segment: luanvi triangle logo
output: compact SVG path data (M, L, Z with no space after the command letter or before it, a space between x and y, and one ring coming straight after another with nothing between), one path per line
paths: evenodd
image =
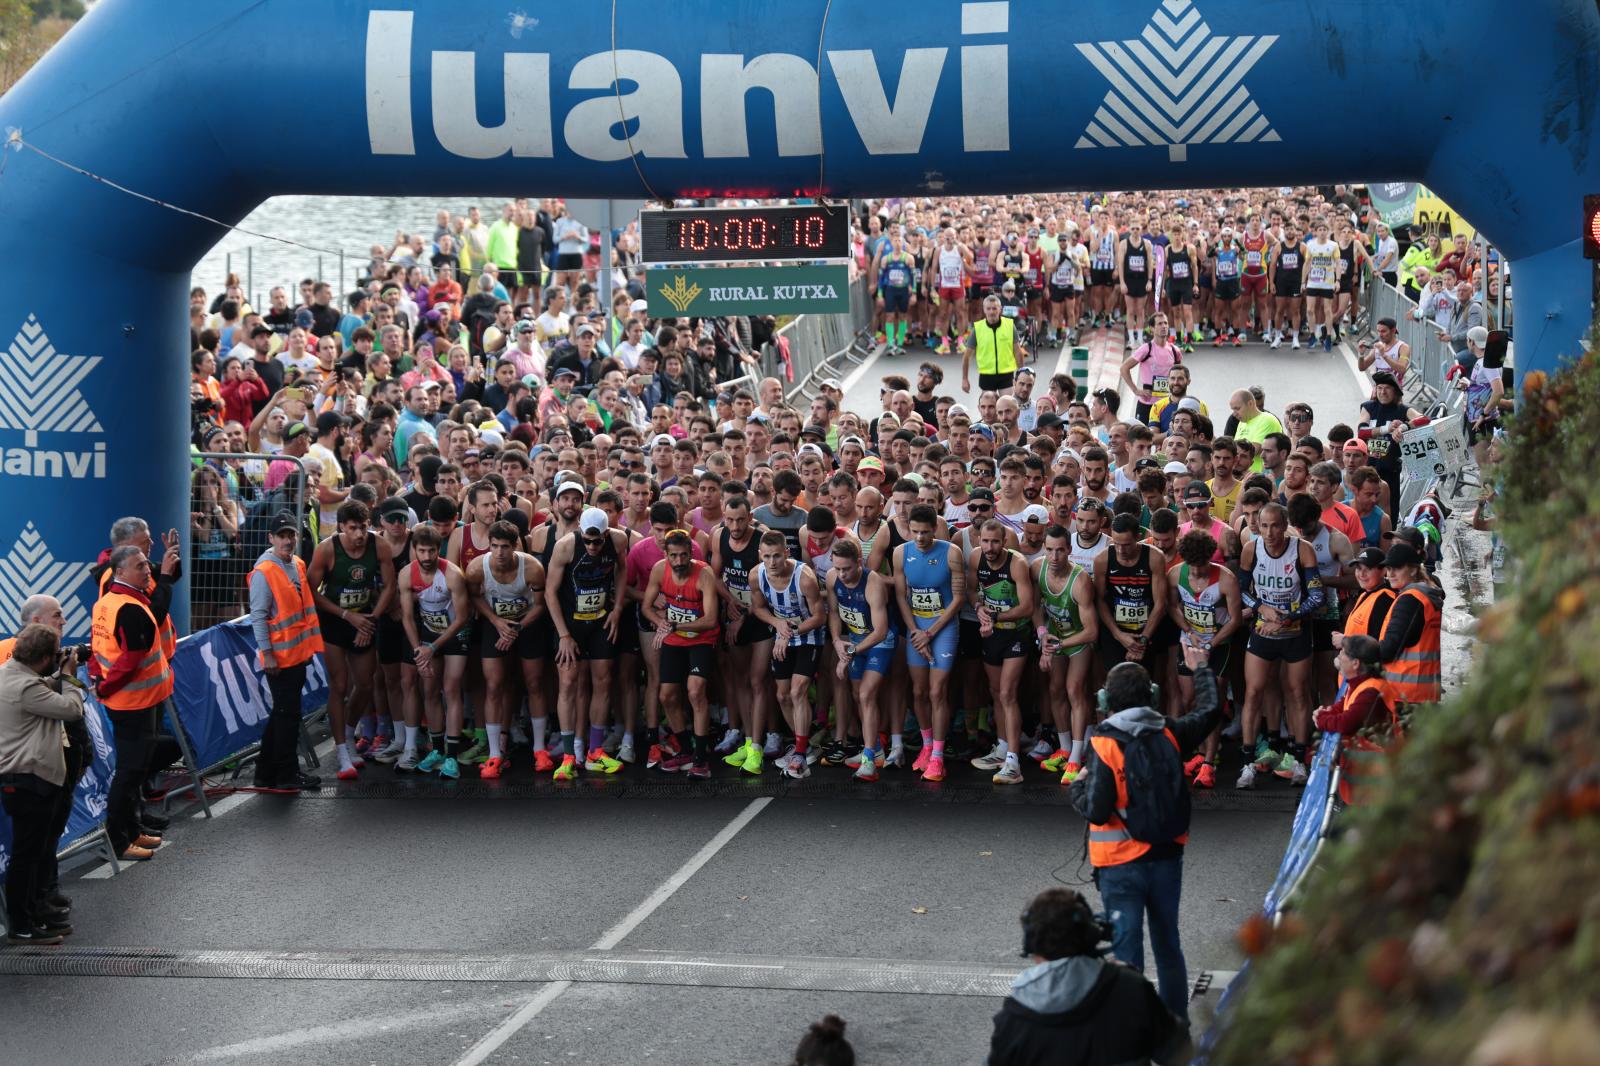
M30 314L6 349L0 352L0 431L21 431L21 444L0 434L0 472L9 477L103 479L106 475L106 443L96 440L91 447L72 450L40 447L40 434L103 434L102 425L79 390L83 382L102 361L100 356L81 356L58 352L36 317Z
M0 628L15 633L20 626L21 609L26 599L33 595L51 595L60 602L65 618L64 636L70 638L88 634L91 620L78 594L94 565L88 562L58 561L32 522L27 522L8 553L0 557Z
M1214 35L1190 0L1163 0L1139 38L1117 42L1079 43L1075 45L1111 86L1075 147L1079 149L1155 146L1168 146L1169 162L1186 162L1188 145L1281 141L1242 83L1248 73L1278 39L1276 35L1231 37Z

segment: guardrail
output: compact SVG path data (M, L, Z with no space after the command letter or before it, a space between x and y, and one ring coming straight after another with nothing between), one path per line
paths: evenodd
M842 375L865 360L874 348L870 331L874 307L864 277L858 277L850 286L850 314L799 316L780 329L777 336L787 340L789 359L786 399L801 397L807 402L817 394L819 381ZM776 340L767 347L763 360L768 373L782 380L786 377L784 364Z

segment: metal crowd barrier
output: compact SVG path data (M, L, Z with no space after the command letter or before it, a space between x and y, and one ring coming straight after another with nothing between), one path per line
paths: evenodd
M297 458L279 454L192 452L190 533L184 567L189 592L191 632L198 632L218 623L238 618L247 611L246 578L259 555L269 546L270 523L277 511L285 509L303 517L297 553L307 559L315 541L307 543L309 531L319 528L319 521L307 513L307 494L312 482L311 472L322 465L312 456ZM264 489L271 463L293 463L296 469L271 491ZM214 499L215 490L206 488L214 476L222 481L221 499ZM220 507L224 513L220 518L212 507Z
M1455 353L1449 344L1439 340L1433 321L1415 318L1418 305L1401 291L1376 278L1370 290L1370 323L1386 317L1396 321L1398 338L1410 347L1411 360L1404 391L1408 403L1420 411L1443 403L1445 413L1454 414L1464 408L1464 395L1451 380L1447 385L1446 376L1455 364Z
M778 335L788 340L791 376L785 390L787 399L801 397L808 401L817 394L819 382L829 377L840 376L850 368L863 362L873 348L870 329L874 307L867 290L866 278L860 277L851 283L850 292L851 311L848 315L800 315L780 329ZM783 379L783 366L775 343L768 346L764 359L768 373Z

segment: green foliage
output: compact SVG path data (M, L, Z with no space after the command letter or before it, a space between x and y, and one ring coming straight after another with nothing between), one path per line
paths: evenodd
M52 18L58 18L74 21L83 16L85 12L83 0L28 0L33 10L33 17L36 22Z
M1505 458L1495 470L1500 528L1517 563L1506 597L1481 618L1479 660L1467 686L1442 706L1415 716L1407 743L1367 805L1341 815L1342 836L1328 850L1298 909L1275 930L1253 921L1240 936L1253 959L1250 978L1213 1062L1223 1064L1439 1064L1572 1064L1600 1062L1600 654L1600 491L1592 474L1596 427L1600 427L1600 359L1592 354L1553 377L1529 373Z

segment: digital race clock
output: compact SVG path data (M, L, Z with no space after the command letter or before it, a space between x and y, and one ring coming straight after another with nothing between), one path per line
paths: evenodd
M645 263L750 262L838 259L849 256L849 214L844 206L813 205L736 208L675 209L646 210L640 215L641 257Z

